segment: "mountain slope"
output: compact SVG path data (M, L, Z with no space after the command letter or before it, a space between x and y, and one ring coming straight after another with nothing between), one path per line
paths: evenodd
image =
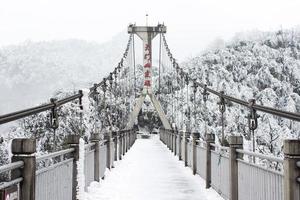
M256 33L250 37L237 37L223 48L206 52L199 56L186 61L183 65L189 72L192 78L196 78L201 82L218 91L225 91L225 94L239 98L244 100L255 99L257 104L268 106L292 112L300 112L300 31L290 30L285 31ZM300 127L299 123L269 115L269 114L260 113L258 128L255 132L257 146L257 150L274 154L279 154L282 144L283 139L288 138L300 138ZM250 138L246 116L249 112L247 108L228 104L225 116L225 131L227 135L234 134L243 134L248 141ZM208 120L209 131L214 133L220 137L221 133L220 112L216 103L219 100L214 95L210 95L207 105L209 111ZM203 119L205 115L203 106L199 102L197 110L197 121L200 121L200 130L204 130L204 126ZM199 93L198 102L202 99Z
M65 90L65 91L81 89L85 87L89 87L92 83L97 82L116 66L124 50L127 41L128 35L122 32L110 41L101 45L96 43L73 39L62 41L41 42L35 43L31 42L27 42L21 45L3 47L0 51L0 78L2 82L0 86L1 95L0 100L0 115L9 112L21 109L25 107L33 106L46 101L58 90Z

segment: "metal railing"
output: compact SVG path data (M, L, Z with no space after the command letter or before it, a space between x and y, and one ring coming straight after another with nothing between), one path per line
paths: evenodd
M14 154L13 158L22 159L0 167L0 174L9 172L14 175L10 177L10 180L6 182L0 182L0 190L16 185L19 185L21 195L20 200L29 200L33 198L40 200L50 200L54 199L61 200L72 200L76 199L77 175L78 173L77 168L79 157L79 135L69 135L66 140L69 148L55 152L50 153L39 156L35 156L35 140L31 139L15 139L12 143L12 147ZM85 188L86 192L91 182L99 180L104 177L106 169L111 167L115 161L120 160L122 157L130 148L134 143L136 139L136 133L132 130L124 130L115 133L113 137L109 133L107 139L108 140L100 140L98 136L92 135L89 143L84 146L85 153L84 164ZM114 149L118 150L116 155Z
M237 200L255 200L259 199L270 200L281 200L288 199L296 200L300 194L298 178L298 174L300 174L300 140L286 140L284 145L285 161L280 158L259 153L243 150L243 138L240 136L230 136L229 141L229 147L221 146L214 144L215 138L213 134L208 134L206 141L199 140L199 133L194 133L192 137L182 131L178 131L162 129L160 131L160 140L176 155L193 169L194 174L199 174L206 182L206 188L211 187L221 195L224 199ZM183 150L188 148L187 155ZM254 156L257 162L253 161Z
M18 162L14 162L3 166L0 166L0 172L1 174L7 172L11 172L12 170L19 169L23 167L24 167L24 162L22 161L16 161ZM18 184L22 181L23 181L23 178L21 177L17 178L16 178L6 182L1 182L0 185L0 190L1 190L8 187Z
M36 157L37 166L36 171L36 180L35 198L38 200L64 199L72 199L72 191L73 169L73 161L74 159L71 154L75 152L75 148L70 148L60 151L51 153ZM40 167L39 163L43 163L45 165L42 167Z
M0 125L6 123L10 122L26 117L36 114L46 111L51 110L58 107L75 100L78 99L81 107L81 99L83 96L83 94L81 90L79 90L78 94L73 95L57 101L53 99L51 103L46 104L19 111L3 115L0 116Z

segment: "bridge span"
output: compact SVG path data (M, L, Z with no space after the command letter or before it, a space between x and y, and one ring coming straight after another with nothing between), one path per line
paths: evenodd
M191 172L191 168L185 168L184 163L179 161L174 155L159 139L156 134L149 139L137 139L132 147L124 157L122 161L118 161L115 168L111 170L100 184L93 182L89 188L86 197L87 199L124 200L151 200L155 199L174 200L181 200L185 199L194 200L223 200L213 189L205 190L205 181L199 176L193 176Z

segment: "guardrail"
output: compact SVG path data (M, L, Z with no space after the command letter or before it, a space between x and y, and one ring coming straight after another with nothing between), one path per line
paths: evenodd
M255 200L259 199L268 200L296 200L300 199L300 187L299 183L300 171L300 140L284 140L284 160L277 157L251 152L243 149L243 136L229 136L229 147L220 146L215 144L215 136L212 134L207 134L204 142L199 139L199 133L195 133L191 134L183 131L179 131L160 129L160 139L167 147L185 163L185 166L191 167L193 174L197 174L206 181L206 189L211 187L215 190L225 199L236 200ZM255 157L266 164L262 165L254 161L248 157ZM282 166L275 168L270 166L275 163Z
M0 125L6 123L20 119L26 117L43 112L48 110L52 110L58 107L75 100L78 99L79 99L79 103L82 110L81 99L83 96L83 94L81 90L79 90L78 94L73 95L57 101L57 100L52 98L50 103L35 107L7 114L3 115L0 116Z
M10 180L5 182L0 182L0 190L8 188L12 186L19 186L20 200L30 200L34 199L41 200L76 200L76 189L78 185L77 174L78 174L79 148L80 135L69 135L66 139L67 149L39 156L36 156L36 140L32 139L14 139L11 146L13 155L11 163L0 167L0 174L10 172ZM99 181L104 178L105 170L109 169L114 165L114 161L122 159L122 157L130 148L134 144L136 137L135 131L131 130L124 130L115 132L107 132L104 140L100 140L100 134L91 134L89 143L84 146L85 154L84 170L85 182L85 191L92 181Z

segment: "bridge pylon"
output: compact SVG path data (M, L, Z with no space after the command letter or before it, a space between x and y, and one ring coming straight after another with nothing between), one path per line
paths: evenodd
M143 90L141 95L138 99L136 103L134 108L129 117L129 121L126 128L130 129L132 128L137 117L141 109L145 99L148 94L151 100L153 105L159 116L165 129L171 129L170 124L161 106L159 101L153 93L152 86L152 41L158 33L166 33L166 26L159 24L156 26L136 26L132 24L128 26L128 34L136 34L143 42L143 52L144 66L143 64L144 70L144 83Z

